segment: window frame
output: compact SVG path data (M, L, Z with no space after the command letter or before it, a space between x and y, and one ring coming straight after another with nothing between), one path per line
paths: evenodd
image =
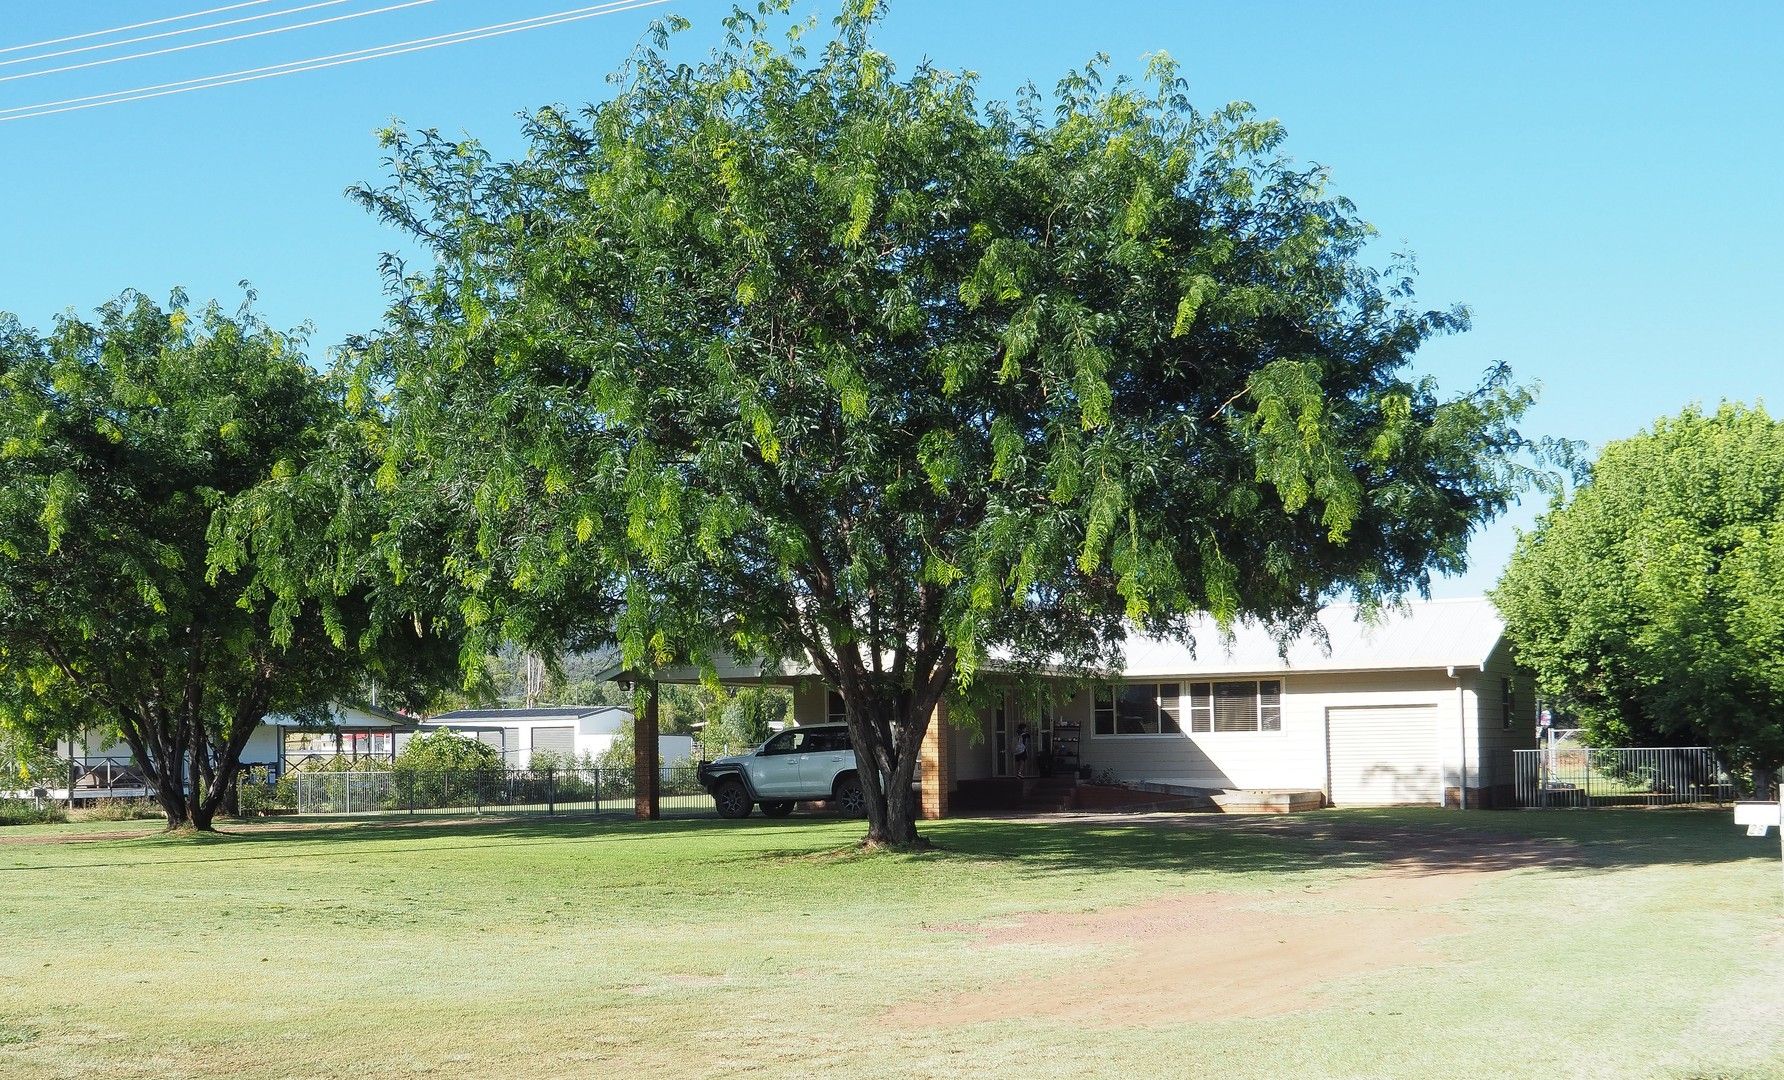
M1138 681L1100 684L1092 691L1091 734L1098 737L1145 738L1174 738L1187 734L1182 727L1183 698L1181 681ZM1132 691L1143 691L1149 687L1151 692L1147 710L1151 715L1138 718L1139 730L1119 730L1124 721L1123 698L1127 697L1130 708L1136 699Z
M1278 735L1282 733L1284 681L1280 678L1255 678L1251 679L1208 679L1185 683L1192 706L1190 735ZM1251 727L1221 727L1220 711L1221 688L1250 685Z

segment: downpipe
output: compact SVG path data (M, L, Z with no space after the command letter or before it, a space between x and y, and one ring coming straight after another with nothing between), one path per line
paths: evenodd
M1468 807L1467 796L1468 765L1467 760L1467 736L1468 726L1465 705L1465 696L1461 678L1458 674L1456 666L1450 665L1447 669L1447 675L1456 682L1456 697L1458 713L1459 761L1458 808L1465 811Z

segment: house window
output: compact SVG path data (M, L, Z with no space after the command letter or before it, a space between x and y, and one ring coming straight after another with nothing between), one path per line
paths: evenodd
M1094 731L1100 735L1181 734L1180 713L1180 685L1175 683L1136 683L1098 688L1094 704Z
M1281 682L1277 680L1193 683L1189 685L1191 729L1194 733L1258 732L1277 732L1281 730Z
M1501 706L1504 731L1512 729L1515 710L1515 697L1512 680L1508 678L1501 678Z
M846 723L847 719L846 703L840 692L832 690L828 693L826 717L826 723Z

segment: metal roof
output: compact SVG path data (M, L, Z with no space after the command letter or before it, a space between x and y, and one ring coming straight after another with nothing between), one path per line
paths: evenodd
M425 723L435 723L445 721L479 721L492 722L537 719L577 719L612 710L630 712L629 707L613 705L583 706L566 706L519 708L466 709L439 714L428 718Z
M1356 605L1331 605L1318 616L1326 640L1310 633L1290 642L1285 653L1265 626L1252 622L1234 626L1232 640L1224 640L1212 619L1203 617L1183 637L1159 638L1137 635L1126 639L1124 676L1131 678L1176 676L1465 668L1482 668L1503 636L1503 622L1490 600L1481 597L1410 602L1380 611L1373 620L1365 620ZM716 659L717 676L721 682L738 683L765 677L760 665L722 657ZM693 682L700 678L698 667L678 665L658 671L655 677L664 683ZM769 682L790 683L813 674L808 666L794 664L765 676ZM625 674L616 666L601 673L600 678L617 678ZM996 668L995 655L987 668Z
M1264 626L1252 623L1235 626L1232 640L1224 641L1211 619L1200 620L1187 639L1129 638L1125 647L1127 677L1429 669L1483 666L1503 635L1503 622L1489 599L1470 598L1409 603L1380 612L1374 621L1364 621L1355 605L1334 605L1322 611L1319 620L1328 641L1322 642L1310 633L1289 643L1286 654Z

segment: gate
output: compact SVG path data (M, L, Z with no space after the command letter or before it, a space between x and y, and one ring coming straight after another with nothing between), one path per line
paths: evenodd
M1673 805L1732 801L1736 789L1728 768L1713 749L1706 747L1591 748L1559 733L1542 749L1513 751L1517 802L1520 807L1572 807L1638 805Z

